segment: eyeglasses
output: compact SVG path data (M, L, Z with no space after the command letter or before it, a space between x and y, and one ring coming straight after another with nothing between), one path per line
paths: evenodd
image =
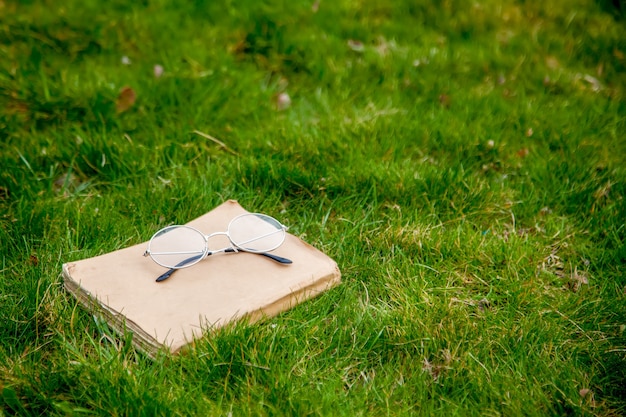
M226 232L218 232L207 235L192 227L179 225L169 226L157 231L150 240L144 256L150 256L154 262L170 270L158 277L155 281L160 282L170 277L176 270L192 266L210 255L222 252L229 253L242 251L261 255L273 260L282 264L291 264L291 260L269 253L281 246L285 239L287 227L282 224L277 220L267 215L256 213L247 213L236 217L230 221ZM209 239L217 236L226 236L231 245L217 250L210 250L208 246Z

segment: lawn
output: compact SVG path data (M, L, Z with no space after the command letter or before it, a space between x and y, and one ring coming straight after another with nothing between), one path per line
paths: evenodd
M626 408L626 3L607 0L481 0L397 0L190 1L0 0L0 415L526 415L623 415ZM277 316L254 324L240 322L199 339L185 355L150 358L133 348L130 334L115 334L102 319L84 309L62 288L61 265L143 242L162 226L186 222L233 198L249 210L270 214L289 226L289 231L334 258L342 272L342 285Z

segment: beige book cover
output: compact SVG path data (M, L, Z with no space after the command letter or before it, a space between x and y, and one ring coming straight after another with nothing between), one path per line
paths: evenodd
M156 278L168 270L143 255L147 247L147 242L95 257L63 264L64 287L87 308L97 310L117 331L132 331L135 346L152 356L163 348L175 353L207 331L221 327L235 320L245 318L251 322L280 313L340 283L340 271L332 258L287 232L284 243L271 253L292 260L292 264L285 265L255 254L242 252L214 254L190 267L181 269L164 282L155 282ZM226 231L229 223L236 216L247 213L236 201L230 200L187 224L207 234ZM211 249L216 245L221 243L210 241Z

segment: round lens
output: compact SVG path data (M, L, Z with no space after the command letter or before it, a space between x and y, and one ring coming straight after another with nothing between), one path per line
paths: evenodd
M277 220L269 216L261 214L252 213L239 216L232 220L228 228L228 234L231 241L234 245L243 250L251 252L268 252L274 250L282 244L285 238L285 227Z
M203 258L206 251L206 240L203 234L197 230L186 226L171 226L160 230L152 237L149 244L148 253L155 262L160 265L169 268L182 268L190 266L198 262Z

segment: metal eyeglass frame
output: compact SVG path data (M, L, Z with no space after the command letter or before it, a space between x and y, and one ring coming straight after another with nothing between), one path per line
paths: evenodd
M160 282L165 280L171 276L177 270L195 265L210 255L218 253L236 253L241 251L260 255L264 256L281 264L287 265L293 262L289 259L269 253L281 246L284 242L288 227L279 222L276 218L260 213L245 213L234 218L230 221L226 232L215 232L207 235L197 229L190 226L182 225L176 225L168 226L159 230L151 237L146 250L143 255L145 257L149 256L153 261L159 265L169 269L168 271L158 277L155 281ZM204 239L204 249L192 252L152 252L152 246L156 238L160 237L168 232L178 229L185 229L196 233ZM242 242L234 242L231 236L231 228L245 217L257 217L267 222L276 226L276 230L267 233ZM257 250L242 246L260 239L270 236L275 233L282 233L282 238L276 245ZM195 253L196 255L186 258L174 265L165 264L159 261L155 256L162 255L170 255L183 254L186 253ZM231 244L230 246L215 250L209 250L208 244L209 240L216 236L226 236Z

